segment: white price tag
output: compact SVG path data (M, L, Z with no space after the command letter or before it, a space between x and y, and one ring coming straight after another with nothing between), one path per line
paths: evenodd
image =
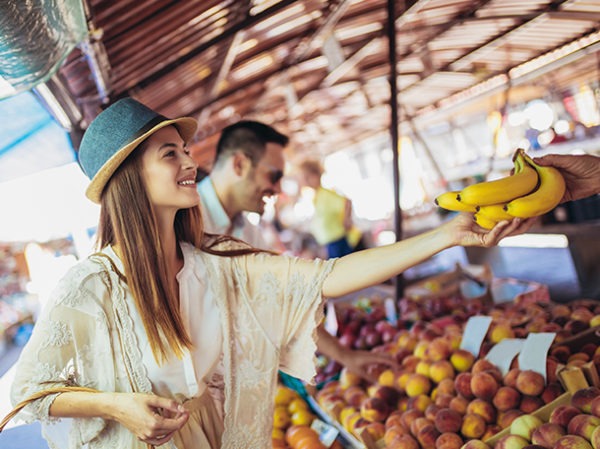
M329 448L333 444L337 437L339 433L338 429L318 419L314 419L310 427L319 434L319 438L321 442L324 445Z
M492 317L482 316L473 316L475 317L470 317L466 324L460 346L460 348L469 351L476 357L478 357L482 343L488 331L490 325L492 321Z
M525 340L523 347L518 357L519 367L520 370L533 370L543 375L545 380L547 379L546 374L546 370L547 354L550 347L555 338L556 334L554 333L530 333Z

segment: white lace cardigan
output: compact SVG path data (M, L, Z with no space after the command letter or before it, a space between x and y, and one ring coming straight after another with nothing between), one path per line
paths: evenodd
M207 254L187 244L181 244L183 250L192 252L197 264L204 264L208 273L208 283L218 304L222 320L225 412L222 449L270 448L273 400L278 369L308 381L314 376L315 330L323 315L321 292L323 283L335 261L309 260L264 254L231 257L224 257ZM152 388L144 367L125 300L129 292L107 262L96 256L79 262L62 279L37 322L31 338L21 355L11 393L13 404L40 390L67 381L104 391L152 393ZM143 446L127 429L115 422L101 419L57 419L49 416L49 409L55 395L31 403L19 416L27 421L40 420L43 425L43 433L52 449L134 448ZM163 447L175 447L172 443Z

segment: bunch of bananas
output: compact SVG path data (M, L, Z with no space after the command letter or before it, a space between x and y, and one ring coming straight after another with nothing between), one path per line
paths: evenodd
M492 229L498 222L515 218L529 218L541 215L551 210L559 204L565 192L565 182L560 172L552 167L539 166L527 155L523 149L517 149L513 157L514 169L512 175L492 181L477 183L466 187L460 191L452 191L441 194L434 200L437 205L448 210L470 212L474 214L475 221L483 228Z

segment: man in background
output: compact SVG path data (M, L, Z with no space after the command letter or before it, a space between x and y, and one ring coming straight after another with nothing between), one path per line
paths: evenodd
M200 204L206 232L232 235L260 249L280 251L282 246L277 239L268 240L263 229L249 221L247 213L252 212L262 215L265 208L265 199L281 193L281 181L284 174L285 162L284 151L290 139L267 124L255 121L244 120L224 128L218 141L212 171L197 184L201 200ZM396 366L395 362L385 355L358 350L350 350L341 345L337 339L326 331L322 324L318 329L318 351L370 381L376 380L368 367L378 364Z

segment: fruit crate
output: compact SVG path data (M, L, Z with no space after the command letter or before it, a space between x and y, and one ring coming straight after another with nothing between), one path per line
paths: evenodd
M558 372L558 377L566 392L551 402L545 405L530 414L539 418L544 422L548 422L552 413L557 407L570 404L573 394L578 390L586 388L590 386L584 373L580 367L565 367ZM497 441L504 436L510 433L510 427L508 427L484 441L493 448Z

